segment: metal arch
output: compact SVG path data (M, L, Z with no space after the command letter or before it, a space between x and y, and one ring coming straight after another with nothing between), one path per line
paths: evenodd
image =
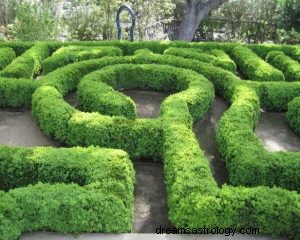
M131 20L132 24L130 28L130 41L133 41L134 39L134 32L136 20L136 16L135 12L131 7L126 4L122 4L118 10L116 16L116 21L118 32L118 40L121 40L122 36L122 28L120 20L120 15L124 10L129 12L130 16L131 16Z

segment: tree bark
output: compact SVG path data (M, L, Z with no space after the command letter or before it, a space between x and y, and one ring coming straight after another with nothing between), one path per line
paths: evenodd
M207 15L207 14L227 1L229 0L186 0L186 6L185 17L182 23L181 24L179 34L179 40L187 41L191 41L192 40L197 29L200 23Z

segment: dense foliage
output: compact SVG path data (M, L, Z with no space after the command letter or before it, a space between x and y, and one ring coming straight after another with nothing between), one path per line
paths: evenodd
M191 39L197 40L201 39L213 41L239 41L251 43L267 42L267 41L296 44L300 41L299 28L300 4L298 0L220 0L201 1L195 0L139 0L135 1L129 0L125 1L117 0L50 0L46 1L38 0L29 1L25 0L1 0L0 5L0 39L9 40L13 39L30 41L37 40L107 40L116 39L117 35L115 16L117 9L124 3L129 4L136 12L136 26L135 39L141 40L182 39L180 34L189 29L183 26L184 21L197 15L198 16L193 23L195 30L191 34ZM123 25L123 39L128 40L129 36L128 27L129 17L128 13L123 13L120 18ZM201 21L200 26L197 20Z
M0 43L0 49L5 48L17 56L0 71L0 106L19 108L24 106L31 107L33 115L44 133L70 147L66 148L37 147L31 148L0 146L0 195L0 235L5 240L17 239L23 231L48 230L73 233L86 232L130 232L132 228L132 215L134 172L130 159L153 159L163 162L168 196L169 219L175 227L242 227L249 226L259 228L261 233L299 237L298 227L300 219L299 207L300 152L267 152L253 130L259 118L260 108L267 110L286 111L289 124L298 134L299 128L299 108L300 82L296 79L290 82L285 82L289 72L298 64L299 50L296 46L282 45L245 45L225 43L145 42L84 42ZM219 187L213 177L207 160L192 130L193 122L203 118L212 104L216 92L230 103L230 107L223 115L217 126L217 138L218 150L225 160L229 175L229 184ZM123 89L146 89L163 91L171 94L163 101L158 119L137 119L134 101L117 91ZM78 91L79 109L75 108L64 100L64 96L74 90ZM238 77L237 67L249 77L248 81ZM57 63L50 58L58 60L72 54L76 57ZM43 65L47 69L44 75L33 78L43 72Z
M288 105L287 118L289 122L291 127L300 135L300 97L297 97L293 99Z
M0 233L1 239L17 239L22 232L46 229L54 231L75 233L84 232L127 232L131 231L134 174L132 165L126 153L120 150L103 149L94 147L84 148L62 148L58 149L41 147L29 148L17 148L0 146L0 188L8 192L0 191Z

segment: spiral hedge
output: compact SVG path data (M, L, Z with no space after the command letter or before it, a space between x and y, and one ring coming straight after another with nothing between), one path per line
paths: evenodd
M0 43L0 54L2 47L14 52L16 57L0 71L0 107L31 107L33 115L46 135L65 144L71 148L35 147L31 148L0 146L0 239L17 239L23 231L48 230L73 233L88 232L131 232L132 226L134 171L130 159L155 159L163 162L168 196L169 219L174 226L181 227L258 227L261 233L282 234L299 237L300 211L299 191L300 187L300 152L281 152L271 153L266 151L253 131L259 118L260 108L274 111L286 111L291 126L298 133L300 82L295 79L291 82L285 82L292 66L297 66L297 48L289 45L244 45L225 43L141 42L132 43L122 42L92 42L46 43ZM224 97L231 105L221 118L217 130L217 140L219 152L225 159L231 185L218 186L212 175L209 164L192 131L192 123L204 117L212 104L215 94ZM160 115L157 119L137 119L135 102L117 90L121 89L157 90L171 93L161 104ZM64 101L64 96L77 89L79 110ZM241 80L236 72L238 67L249 79ZM278 57L273 65L274 51L282 53L286 57ZM265 57L274 67L267 64Z

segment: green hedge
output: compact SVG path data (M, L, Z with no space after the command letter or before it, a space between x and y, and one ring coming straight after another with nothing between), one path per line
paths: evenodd
M268 62L275 67L280 70L285 74L285 77L286 81L300 81L300 65L299 63L288 56L286 56L283 52L277 51L271 51L267 56L266 61Z
M286 111L288 107L288 103L295 97L300 95L300 82L287 82L283 84L280 82L261 82L261 83L249 81L244 85L246 85L255 89L256 89L260 97L261 105L262 108L271 111Z
M16 55L16 56L20 56L22 54L27 50L33 46L34 46L34 43L26 42L19 42L13 41L15 42L0 42L0 48L4 47L5 48L12 48L14 51Z
M21 79L5 78L1 78L0 76L0 107L10 107L14 108L29 107L31 106L31 103L32 95L36 89L38 85L34 80L30 79Z
M219 66L224 69L232 72L235 73L237 72L237 68L235 62L231 59L229 55L222 50L216 49L214 49L210 51L211 54L217 57L215 60L215 63L212 63L216 66Z
M123 71L122 67L118 69L118 68L113 66L99 70L85 76L80 82L78 86L77 96L80 104L80 108L85 111L94 112L98 112L104 115L117 116L123 116L132 119L136 118L136 109L134 101L129 97L117 91L117 85L120 86L119 79L120 81L120 74L118 70ZM124 66L124 72L127 70Z
M244 75L246 77L251 80L260 81L286 81L282 72L274 68L262 59L249 49L246 47L238 46L234 48L232 52L232 56L238 66Z
M295 97L300 95L300 83L296 82L290 83L261 82L245 81L240 81L238 77L231 73L222 69L215 67L210 64L200 62L196 60L185 59L180 57L176 57L171 55L145 54L138 54L133 57L105 57L101 59L97 59L85 61L68 65L52 72L42 78L38 83L54 86L64 95L68 92L76 89L78 82L83 76L104 66L125 63L152 63L165 64L182 68L190 69L199 73L202 74L213 82L218 93L223 95L227 99L229 98L235 85L243 83L256 88L258 93L261 97L261 106L267 110L287 110L287 104ZM21 105L26 103L20 103Z
M293 56L293 52L295 51L296 47L296 45L288 45L276 44L272 44L266 43L268 44L247 44L243 46L245 46L253 51L260 57L263 59L265 59L270 51L281 51L285 54L289 56Z
M37 90L33 97L33 114L40 124L41 128L46 134L71 145L83 145L81 146L96 145L107 147L120 148L126 150L132 158L149 157L156 159L161 159L162 133L160 121L137 119L136 121L120 117L113 117L113 118L95 113L77 113L76 110L64 101L61 94L54 88L49 86L45 86ZM203 116L211 104L214 95L212 84L202 76L190 71L167 66L155 66L152 65L146 66L116 65L115 67L107 67L108 71L117 70L121 75L116 79L106 75L106 70L102 71L107 78L106 79L110 84L114 83L116 88L122 87L126 89L137 87L143 89L151 88L174 92L175 91L182 91L169 100L164 103L162 107L164 115L172 116L173 118L180 119L182 110L177 111L171 110L170 106L179 103L184 106L183 109L190 111L193 117L197 119ZM113 58L104 58L104 59L86 61L86 68L92 67L95 68L95 61L100 66ZM191 127L191 118L181 120ZM88 79L95 74L97 79L100 80L97 72L85 78ZM149 77L143 78L138 78L142 74ZM158 76L154 81L149 76ZM160 80L164 80L163 85L159 86ZM132 82L128 81L129 77L133 78ZM73 67L80 65L74 63ZM132 58L127 58L128 62ZM118 83L113 81L118 79ZM177 75L181 77L174 78ZM61 71L65 71L62 67ZM125 68L126 71L121 71ZM76 73L75 69L72 70Z
M16 56L15 53L12 48L0 48L0 71L2 70L15 59Z
M33 95L32 100L32 113L34 117L38 120L39 125L41 129L46 135L62 142L66 141L68 138L68 122L72 116L76 111L76 109L63 100L62 95L54 88L49 86L45 86L37 89Z
M295 49L292 53L291 57L300 63L300 47L299 47Z
M120 48L114 47L103 47L73 46L70 46L66 47L60 48L50 57L49 57L43 61L43 73L44 75L55 70L56 69L69 64L72 63L85 60L92 59L100 58L104 56L122 56L123 54L122 50Z
M45 134L62 142L65 142L72 146L86 146L95 145L126 150L132 158L152 157L158 160L161 158L161 146L162 136L160 122L152 120L143 119L134 121L121 117L111 117L105 116L95 113L85 113L76 111L72 106L65 102L61 94L54 88L49 86L45 86L38 89L33 96L32 111L34 116L39 123L42 130Z
M161 152L163 138L162 137L162 129L160 120L158 119L153 120L145 119L130 120L123 117L112 117L101 115L98 113L89 113L77 112L72 117L69 122L68 140L67 143L72 146L87 146L94 145L111 148L122 149L128 153L131 159L152 159L159 162L161 159Z
M259 99L256 93L251 88L241 86L236 89L232 99L232 104L228 111L225 112L218 124L217 135L217 142L219 151L226 161L226 165L229 173L230 183L237 185L256 186L260 185L269 186L276 186L299 191L300 187L300 175L298 174L300 167L300 154L296 152L288 152L270 153L265 150L257 136L252 132L255 126L258 118L259 110Z
M229 57L224 51L220 50L212 50L212 52L203 52L203 50L194 48L168 48L168 49L164 51L164 54L172 55L182 57L184 58L197 60L199 61L213 64L214 66L223 68L223 69L235 72L237 68L233 66L236 65L231 61Z
M149 48L152 52L161 53L170 47L198 48L207 51L217 48L229 54L237 44L162 42L131 43L123 42L83 43L89 46L105 46L114 45L120 47L127 54L137 54L124 57L106 57L74 63L56 70L43 77L36 85L40 86L33 95L32 112L46 134L70 145L82 146L97 145L105 147L124 149L134 159L138 158L163 160L168 196L169 218L174 226L181 227L243 227L258 227L261 233L282 234L299 237L298 227L300 222L299 202L299 193L272 187L276 186L299 190L300 153L294 152L268 153L252 131L258 119L260 106L272 109L287 109L287 103L300 94L300 82L260 82L241 80L231 72L212 65L212 64L170 55L160 55L137 49ZM32 149L0 147L0 182L5 190L16 187L8 192L0 192L0 235L6 236L5 240L17 238L21 232L43 229L66 232L99 231L118 232L127 232L131 230L132 198L132 174L125 170L127 178L121 178L119 174L123 173L123 163L115 172L110 168L113 157L104 152L95 153L95 148L86 158L79 154L73 155L72 150L43 148ZM102 115L98 113L86 113L78 111L65 102L62 97L85 81L91 92L96 87L112 96L116 94L114 89L149 88L165 82L169 84L158 86L165 91L178 92L166 98L162 103L160 117L154 120L142 119L131 120L121 116L114 117ZM219 122L217 136L220 152L224 156L230 175L230 181L235 185L253 186L266 185L252 188L227 186L218 187L212 176L208 162L200 148L192 130L192 122L203 117L210 106L214 95L213 85L218 93L223 95L232 105ZM108 158L108 164L104 166L82 160L91 158L96 161ZM49 45L52 51L69 44L54 43ZM271 50L277 50L277 47L263 48L262 56ZM283 52L290 56L291 47L283 48ZM44 182L33 186L18 188L30 184L35 184L40 181ZM65 162L68 158L73 158L69 165ZM113 168L119 166L119 157ZM92 175L85 168L93 170ZM149 65L130 65L132 64L153 64ZM152 83L148 80L152 73ZM166 65L172 66L156 66L155 64ZM90 209L88 218L86 209ZM113 180L122 179L120 183ZM97 99L92 103L98 104ZM111 212L118 212L117 216ZM101 185L97 179L101 179Z
M203 63L195 60L186 59L170 55L145 54L138 54L132 58L126 57L105 57L101 59L85 61L79 63L71 64L67 66L50 73L42 79L44 83L54 86L64 93L76 89L79 79L86 74L97 69L110 64L125 63L133 62L134 63L154 63L171 65L172 66L190 69L204 75L208 79L213 82L218 93L223 95L227 100L232 95L232 91L235 85L240 84L246 84L257 89L258 94L261 96L261 106L267 110L274 110L278 111L287 110L287 104L295 97L300 95L300 86L299 82L281 84L283 83L267 82L240 81L238 77L231 73L207 63Z
M257 90L257 94L259 94L262 107L267 110L278 111L287 110L287 104L295 97L300 95L300 82L285 82L284 84L281 82L258 82L241 80L231 72L222 69L211 65L211 64L200 62L196 60L184 59L185 58L169 55L147 54L139 54L134 57L132 62L141 63L151 63L164 64L192 70L203 75L213 83L217 93L224 97L225 99L230 100L236 85L246 85Z
M94 147L84 148L62 148L58 149L46 147L26 148L19 148L0 146L0 187L5 190L14 189L5 193L0 190L0 231L1 239L6 240L17 239L22 232L34 231L46 229L54 231L74 233L87 232L130 232L132 228L132 215L134 172L133 167L126 153L120 150L104 149Z
M39 81L41 85L46 85L55 87L56 89L64 95L71 91L76 90L78 84L82 77L90 73L108 65L112 65L117 64L126 63L131 60L127 57L104 57L102 58L83 61L67 65L52 72L42 77Z
M100 77L104 75L109 76L107 71L104 73L100 72L97 74L89 75L82 80L78 86L77 97L80 103L80 109L84 111L91 112L98 112L104 115L115 116L123 116L132 119L136 118L136 109L134 101L129 97L117 91L113 88L102 82L98 82L97 80L103 80L104 76L99 79L95 79L94 76ZM115 75L112 76L115 77Z
M102 84L105 83L117 90L120 89L144 89L168 92L173 93L183 91L187 89L187 93L181 93L180 95L188 105L191 112L195 120L203 116L209 107L213 98L213 86L203 77L193 72L184 69L180 69L164 65L143 65L123 64L104 68L88 75L82 80L78 87L78 93L80 105L84 110L91 111L98 111L103 114L112 115L122 115L133 119L136 115L135 106L131 99ZM203 102L202 100L205 95L205 91L207 96ZM206 103L205 106L201 104Z
M193 42L171 41L142 41L138 42L118 41L69 41L65 42L43 42L50 46L51 52L53 52L62 47L73 46L103 47L109 47L111 46L121 48L125 56L126 55L133 55L136 50L143 49L147 49L155 53L162 54L166 49L171 47L182 48L196 48L201 49L204 51L210 51L216 49L222 50L228 54L232 52L233 48L237 46L245 46L253 51L257 54L263 59L267 56L268 52L275 50L278 51L282 51L286 54L292 57L296 57L295 52L298 49L296 45L263 44L248 44L230 43L222 42L224 43L216 42ZM14 42L0 42L0 47L12 47L18 56L22 54L26 50L34 45L34 43Z
M49 56L50 54L50 50L48 45L44 44L37 44L18 57L7 66L4 70L0 72L0 77L25 78L33 78L37 76L40 72L42 68L42 60Z
M202 49L192 48L176 48L172 47L165 50L164 53L165 54L177 56L190 59L194 59L202 62L211 63L214 59L215 58L213 55L206 53L204 53Z
M203 63L196 60L185 59L180 57L169 55L148 54L138 54L133 57L105 57L102 59L91 60L73 64L67 66L50 73L41 80L45 83L54 86L64 93L76 89L79 79L86 74L97 69L111 64L126 63L152 63L165 64L182 68L190 69L204 75L208 79L213 82L218 93L224 95L225 99L232 94L232 90L235 85L243 83L250 85L256 88L261 97L261 106L268 110L287 110L287 103L300 94L300 85L298 82L292 83L284 83L254 82L240 81L238 77L231 73L207 63ZM285 91L281 90L285 87Z
M195 228L204 227L213 227L218 226L223 228L236 227L254 227L259 228L260 233L270 233L274 235L288 234L297 237L299 233L297 229L300 220L299 205L299 194L285 190L275 188L259 187L251 188L223 186L222 188L218 188L212 176L208 161L199 147L193 132L184 125L167 120L164 123L164 169L168 195L169 217L173 225L180 228L185 227Z
M288 110L286 114L287 118L289 122L289 124L295 131L297 133L300 135L300 97L295 97L288 105Z
M153 53L151 50L144 48L140 49L139 49L134 52L134 54L149 54Z

